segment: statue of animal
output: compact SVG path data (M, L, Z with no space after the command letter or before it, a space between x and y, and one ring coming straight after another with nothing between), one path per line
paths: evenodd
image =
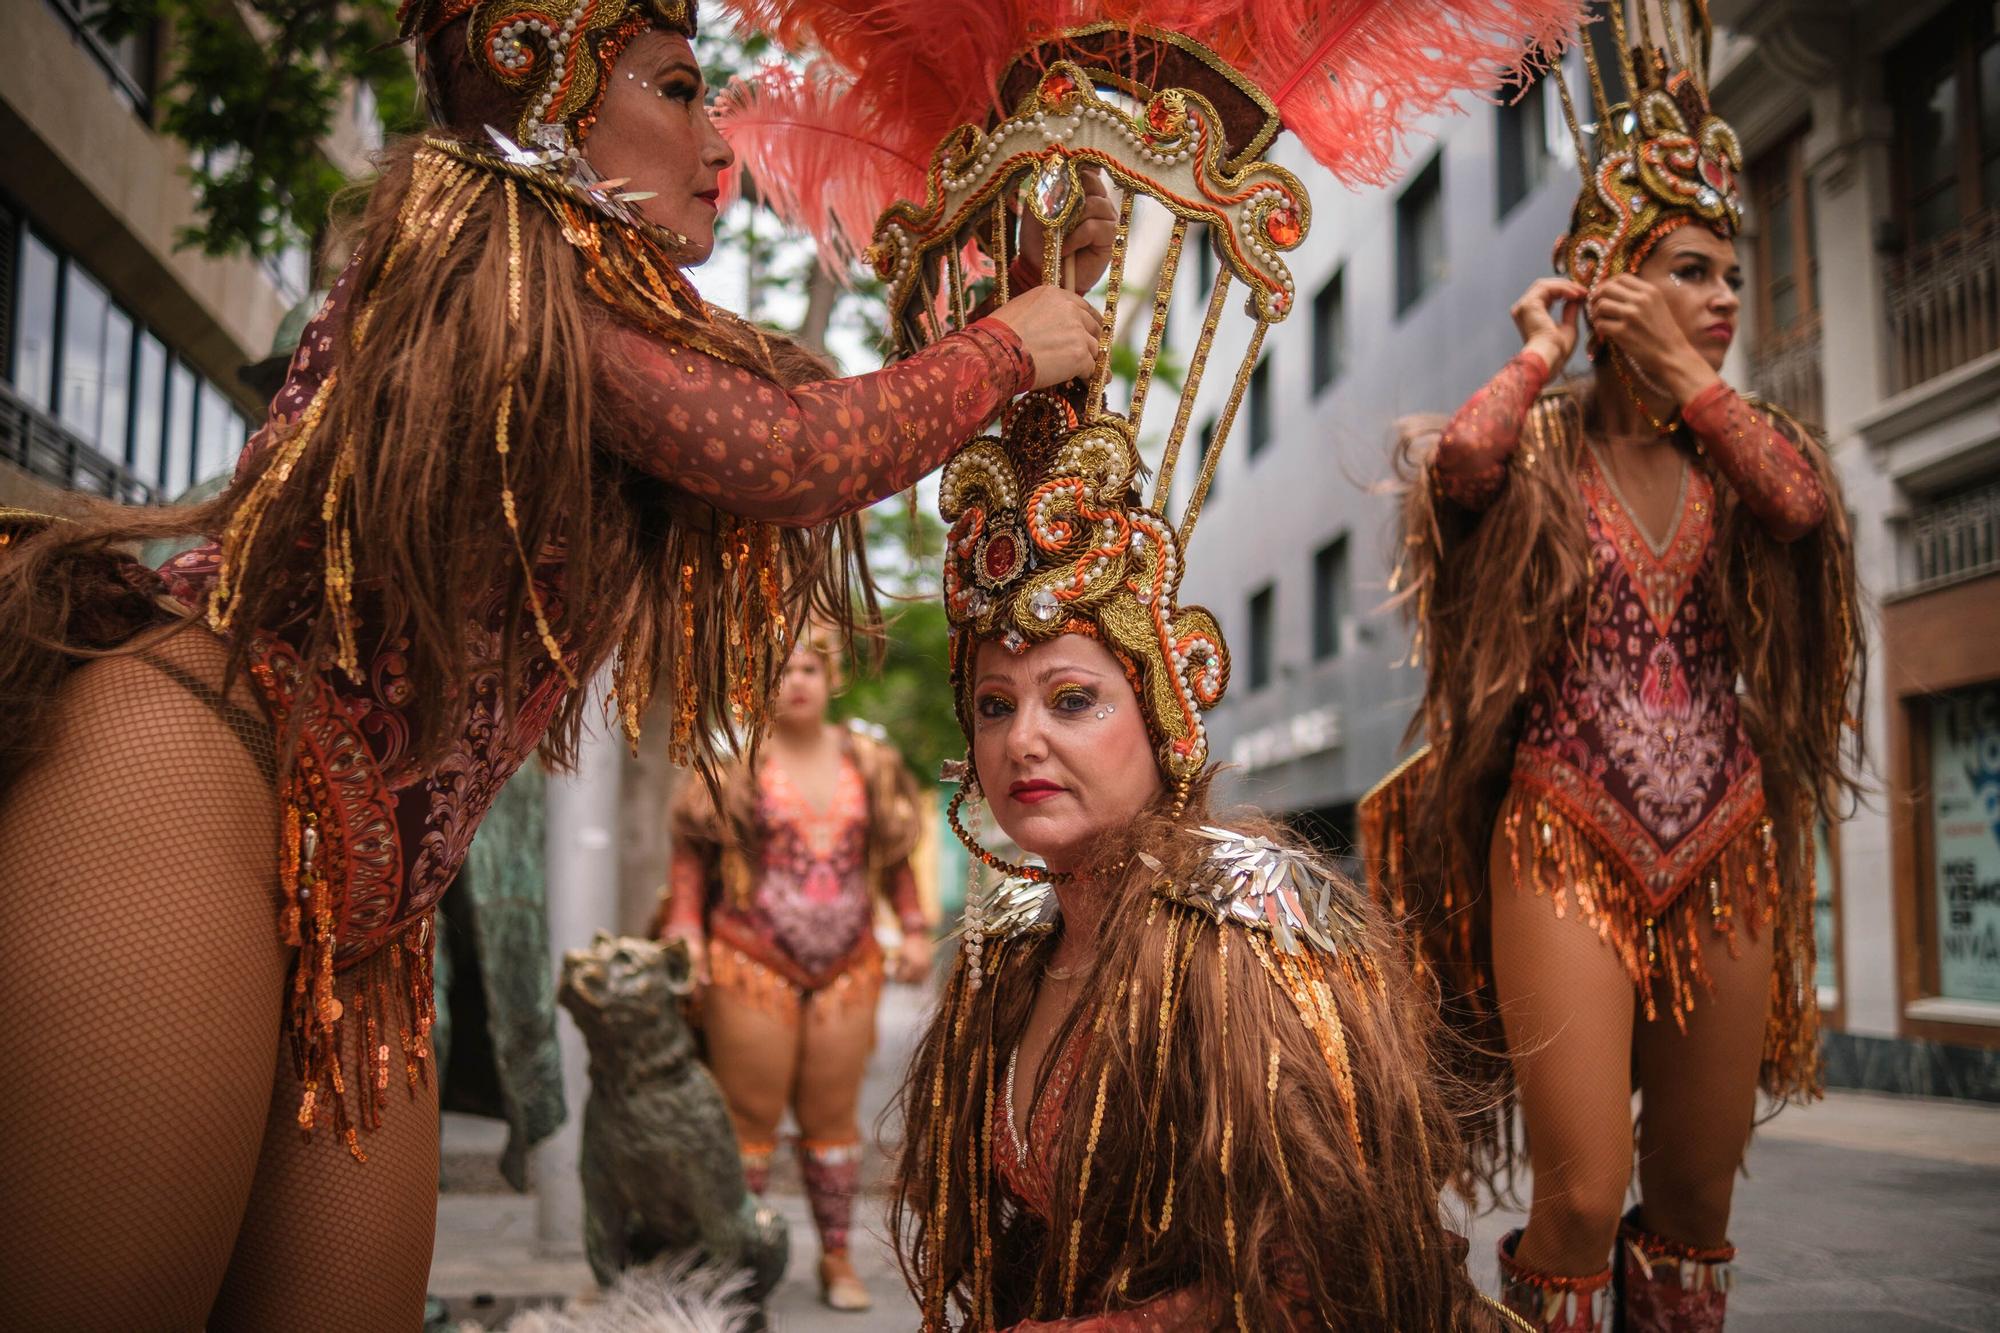
M612 1285L623 1270L665 1256L693 1255L709 1268L746 1270L751 1276L748 1296L761 1303L776 1286L787 1263L789 1238L785 1220L746 1189L735 1135L721 1092L696 1055L695 1040L678 1003L693 987L688 951L678 942L663 944L599 931L591 948L566 951L558 1000L572 1014L588 1045L591 1087L584 1114L581 1159L587 1258L600 1285Z

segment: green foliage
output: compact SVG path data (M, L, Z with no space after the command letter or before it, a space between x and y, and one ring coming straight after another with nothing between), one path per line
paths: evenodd
M834 703L833 713L840 719L858 717L883 726L920 779L935 782L942 761L963 757L965 745L955 717L948 675L948 626L937 585L945 529L930 511L911 508L904 496L881 503L868 517L868 560L890 601L884 608L889 630L880 669L863 660L852 665L846 690Z
M392 132L416 129L419 109L408 52L395 44L395 0L238 0L233 5L204 0L104 0L92 21L110 41L134 32L159 30L167 56L167 76L155 99L159 127L192 150L199 223L184 230L178 241L215 256L241 252L263 258L317 236L332 198L347 182L320 148L353 80L372 88L384 126Z

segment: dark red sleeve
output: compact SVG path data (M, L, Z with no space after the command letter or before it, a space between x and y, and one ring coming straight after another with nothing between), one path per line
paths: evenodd
M1450 419L1438 441L1432 467L1437 489L1447 498L1466 509L1482 510L1493 502L1505 482L1507 462L1518 445L1525 417L1550 377L1550 369L1539 354L1525 349L1514 357L1493 379L1471 396Z
M622 324L600 334L600 380L607 419L599 438L635 465L728 512L751 519L806 526L854 512L906 488L934 469L996 418L1006 401L1033 386L1033 363L1011 329L986 319L876 373L785 388L752 372Z
M654 933L658 939L677 935L701 938L705 935L707 863L698 850L677 839L671 855L665 901L662 903Z
M1779 421L1759 411L1719 379L1684 405L1681 414L1707 455L1775 540L1793 541L1815 528L1824 518L1828 498L1813 468Z
M907 858L888 869L885 878L889 899L902 930L907 934L925 933L930 927L924 914L913 868Z

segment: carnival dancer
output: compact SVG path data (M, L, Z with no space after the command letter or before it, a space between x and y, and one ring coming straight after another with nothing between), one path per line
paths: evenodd
M800 77L778 72L724 100L726 111L778 125L786 99L848 114L843 131L920 124L875 161L905 200L882 215L872 249L901 346L919 348L964 320L971 283L960 257L965 236L994 237L987 253L1007 259L1011 204L1059 232L1082 206L1084 172L1100 170L1122 198L1106 284L1108 348L1135 205L1165 206L1167 242L1131 397L1122 412L1107 405L1108 354L1087 382L1025 397L948 465L940 486L952 686L969 750L950 818L978 861L1009 876L998 895L968 907L963 943L902 1098L905 1145L892 1203L892 1229L927 1328L1444 1329L1497 1325L1504 1316L1472 1291L1439 1191L1464 1169L1454 1115L1432 1072L1433 1002L1400 959L1386 916L1268 820L1246 815L1212 823L1205 714L1227 687L1230 660L1213 616L1176 602L1186 547L1215 468L1214 446L1192 480L1176 474L1182 444L1233 282L1247 288L1246 344L1213 439L1225 440L1269 326L1290 312L1293 286L1281 256L1302 242L1310 208L1300 181L1262 156L1282 127L1354 180L1389 170L1397 127L1575 22L1573 7L1439 4L1022 6L1014 14L934 2L917 15L892 5L853 25L826 4L764 5L782 36L812 38L830 61ZM1220 258L1206 318L1150 476L1137 447L1184 246L1197 236ZM965 802L983 795L1003 832L1042 864L1007 865L964 826ZM758 179L784 179L788 154L768 136L741 140ZM931 163L924 180L894 179L911 159Z
M1446 1013L1498 1060L1484 1068L1518 1103L1534 1178L1529 1223L1501 1246L1504 1301L1544 1329L1597 1329L1614 1305L1626 1330L1720 1330L1729 1282L1728 1214L1758 1095L1808 1097L1819 1088L1812 910L1814 822L1831 818L1846 787L1841 735L1859 686L1856 592L1844 510L1819 440L1780 409L1743 397L1718 376L1739 315L1737 139L1706 102L1710 33L1703 4L1694 1L1617 27L1618 69L1591 68L1596 150L1556 260L1560 276L1535 282L1512 309L1524 349L1417 454L1404 512L1406 593L1429 670L1420 721L1430 748L1363 803L1362 827L1373 870L1398 914L1415 917L1421 960L1444 981ZM1512 1128L1505 1113L1487 1125L1476 1160L1489 1179L1513 1160ZM1592 375L1551 385L1577 343L1579 314L1590 320ZM1638 1206L1620 1217L1633 1171L1633 1082L1639 1089Z
M4 1166L10 1226L0 1270L9 1319L31 1327L411 1327L420 1317L435 1211L436 1099L426 1071L431 913L496 790L537 745L558 761L574 754L589 680L613 659L619 712L635 725L657 675L672 696L673 750L703 764L753 733L807 605L839 621L852 578L829 522L909 485L1022 391L1089 369L1099 317L1075 294L1039 288L892 370L838 381L814 358L701 301L683 273L712 247L717 178L732 156L710 125L685 1L409 0L401 22L418 49L439 130L388 151L355 250L228 492L190 511L83 510L72 522L8 515L0 601L0 908ZM119 557L120 543L187 532L220 534L151 576Z
M848 1238L861 1172L860 1091L874 1045L884 960L873 929L878 900L892 904L901 932L893 976L912 985L927 977L933 946L910 858L923 831L923 809L906 765L894 748L859 725L829 723L826 709L841 680L840 644L823 630L802 638L791 654L772 708L772 729L755 762L731 764L720 786L720 805L701 781L683 780L672 805L672 865L656 934L685 941L695 968L707 1060L729 1104L750 1189L765 1190L782 1116L790 1108L798 1124L800 1164L822 1250L819 1273L824 1301L838 1310L866 1310L872 1302L849 1257Z

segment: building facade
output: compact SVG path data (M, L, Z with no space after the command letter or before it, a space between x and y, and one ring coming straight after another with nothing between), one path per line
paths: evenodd
M309 278L304 250L275 261L210 257L176 243L196 219L187 148L155 130L153 97L169 70L173 53L148 34L109 44L86 24L87 0L0 0L0 33L12 70L0 93L0 316L0 503L46 504L51 490L78 490L138 503L167 499L229 468L266 407L238 370L265 355L284 312L305 296ZM343 165L357 165L374 129L372 103L359 91L330 148Z
M1872 794L1822 840L1819 979L1835 1083L2000 1098L2000 177L2000 43L1992 5L1969 1L1718 0L1717 108L1739 129L1748 162L1744 311L1725 375L1824 425L1853 522L1867 608L1869 668L1862 716ZM1549 264L1577 185L1569 143L1550 90L1538 87L1508 106L1469 99L1411 154L1389 191L1345 192L1295 159L1315 193L1311 235L1292 259L1304 329L1281 328L1255 373L1205 506L1183 597L1217 613L1236 654L1232 689L1210 724L1218 755L1236 766L1232 793L1288 814L1337 852L1352 844L1354 803L1399 761L1420 685L1392 599L1392 423L1411 414L1450 412L1519 349L1507 308ZM1230 386L1204 383L1192 421L1212 423ZM1190 346L1201 315L1192 300L1176 313L1177 346ZM1233 326L1225 325L1214 357L1228 365Z

